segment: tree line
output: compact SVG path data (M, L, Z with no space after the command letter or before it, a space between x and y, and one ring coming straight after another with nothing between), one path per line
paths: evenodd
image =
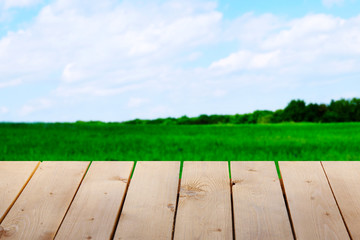
M203 114L197 117L193 117L183 116L179 118L161 118L150 120L137 119L123 122L125 124L153 124L176 125L183 125L216 124L245 124L268 123L295 122L333 123L334 122L360 122L360 98L354 98L352 99L347 99L333 100L328 104L318 104L314 103L306 104L304 100L292 100L285 108L274 111L264 110L259 110L246 114L224 115L209 115Z

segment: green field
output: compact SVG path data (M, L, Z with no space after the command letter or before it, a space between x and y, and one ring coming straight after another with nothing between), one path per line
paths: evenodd
M75 124L64 123L50 124L11 124L1 123L0 128L0 160L136 160L273 160L360 160L360 123L318 124L303 123L295 124L237 125L169 125L148 125L96 124L87 123Z

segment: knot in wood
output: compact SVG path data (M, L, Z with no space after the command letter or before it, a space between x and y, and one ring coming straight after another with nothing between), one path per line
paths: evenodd
M198 184L188 184L181 187L181 197L192 198L193 198L197 199L201 194L205 192Z
M172 212L176 211L175 210L174 204L168 204L167 206L170 210Z

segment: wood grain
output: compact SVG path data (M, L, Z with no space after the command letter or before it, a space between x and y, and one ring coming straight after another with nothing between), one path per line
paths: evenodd
M184 162L180 191L177 215L176 219L174 239L233 239L232 232L232 223L231 202L230 183L228 167L228 162Z
M17 239L31 239L42 240L53 239L58 228L68 208L90 162L67 162L42 162L37 170L5 218L2 224L5 230L0 240Z
M278 240L293 239L292 231L279 181L274 162L267 161L257 162L253 161L247 162L242 161L240 162L231 162L232 189L233 197L234 221L236 239L241 239Z
M356 161L337 162L331 161L323 161L322 164L326 173L336 199L346 223L351 235L352 239L360 239L360 191L359 187L360 179L360 162Z
M312 239L336 239L343 240L350 239L343 221L320 162L293 162L279 162L279 164L290 211L294 227L296 238L305 240Z
M55 240L80 239L97 239L102 240L111 238L125 194L127 186L133 166L134 162L92 162L92 163L82 183L70 208L56 236Z
M176 205L179 178L180 162L137 162L137 164L130 184L114 239L144 239L153 240L171 239Z
M40 162L36 161L1 161L0 164L0 223L2 222L5 216L10 209L21 192L28 182L38 166Z

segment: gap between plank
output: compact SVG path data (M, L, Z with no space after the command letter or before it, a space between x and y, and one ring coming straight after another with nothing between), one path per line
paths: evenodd
M233 240L235 240L236 239L235 234L235 223L234 219L235 219L234 215L234 211L233 196L233 184L231 176L231 161L228 161L228 166L230 182L230 192L231 208L232 225L232 232Z
M13 201L5 212L3 216L4 217L0 219L0 225L2 222L5 218L17 200L25 188L28 184L31 179L39 167L39 166L41 162L39 160L36 166L25 183Z
M110 239L112 240L114 239L117 227L120 220L120 217L124 206L124 202L125 202L128 191L129 186L132 178L132 176L135 170L135 168L137 161L134 161L133 167L132 170L129 175L127 184L125 189L123 198L121 202L120 208L115 219L114 227L113 228L112 232L110 236Z
M288 218L290 223L292 234L294 239L298 239L296 237L296 235L293 222L292 219L290 209L288 204L288 200L287 199L284 185L283 180L284 179L280 178L279 180L281 187L283 195L283 197L285 204L288 216ZM279 175L281 176L281 174Z
M342 212L335 195L330 182L324 167L321 161L320 163L321 165L324 173L326 177L328 183L333 196L339 211L342 219L347 231L350 238L351 239L353 239L351 235L350 231L345 220Z
M55 239L61 226L62 225L67 214L72 204L79 189L92 163L92 161L89 162L91 163L89 163L87 168L83 175L81 180L71 200L70 204L69 204L65 213L62 219L60 224L57 229L53 239Z
M291 229L293 236L294 239L297 239L296 236L294 225L292 219L290 210L288 202L286 195L286 193L283 180L281 173L280 167L278 161L275 161L275 163L277 171L279 177L279 181L283 195L284 202L286 207L288 218L290 223Z
M134 173L137 162L138 161L134 161L134 163L130 176L129 181L131 179Z
M175 210L174 215L173 225L172 229L172 233L171 240L175 239L174 238L175 230L176 223L176 219L178 208L178 206L180 194L181 178L179 178L178 186L177 195ZM182 167L181 165L180 167Z
M280 169L279 165L278 160L273 161L275 162L276 169L279 179L281 179L282 178Z
M228 169L230 181L231 184L231 177L232 179L231 172L231 161L228 161Z
M232 224L232 228L233 240L235 240L236 239L235 234L235 223L234 210L233 195L233 183L231 177L230 179L230 192L231 206ZM229 167L229 172L230 170L230 165Z
M183 166L184 162L182 159L180 162L180 168L179 175L179 179L181 179L182 175Z

